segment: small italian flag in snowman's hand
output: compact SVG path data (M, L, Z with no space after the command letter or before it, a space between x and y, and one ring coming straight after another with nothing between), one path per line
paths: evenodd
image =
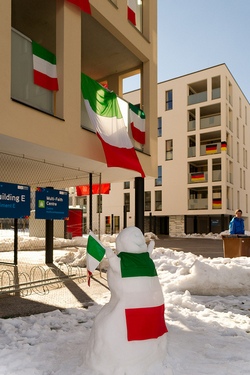
M87 270L87 276L88 284L90 287L90 278L93 272L97 267L99 265L105 254L105 248L92 231L90 231L87 244L87 252L86 256Z

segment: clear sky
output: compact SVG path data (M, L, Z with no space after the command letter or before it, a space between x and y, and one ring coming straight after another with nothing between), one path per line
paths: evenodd
M225 63L249 102L250 99L250 0L158 0L158 82L160 82L214 66L220 64ZM138 88L138 79L126 84L125 91L129 91Z

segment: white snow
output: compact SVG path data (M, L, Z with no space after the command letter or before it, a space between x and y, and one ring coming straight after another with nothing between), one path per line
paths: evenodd
M250 258L244 257L230 259L226 258L205 258L189 253L179 252L159 247L154 249L153 257L162 287L166 306L165 317L168 329L167 338L167 348L164 364L158 364L148 370L147 375L203 375L207 374L220 375L250 375ZM71 308L64 310L18 318L0 319L0 375L99 375L87 368L84 358L94 318L101 308L109 299L110 293L105 291L98 302L87 309L81 308ZM86 237L76 239L76 249L68 256L69 250L65 249L64 261L74 262L83 264L85 255L83 248L86 244ZM4 248L3 242L9 243L10 239L0 230L2 252ZM105 237L105 246L114 247L114 237ZM222 237L209 234L201 236L207 238L216 239ZM200 237L197 233L191 237ZM66 241L63 246L70 246ZM112 352L109 359L112 361ZM4 303L4 297L0 302Z

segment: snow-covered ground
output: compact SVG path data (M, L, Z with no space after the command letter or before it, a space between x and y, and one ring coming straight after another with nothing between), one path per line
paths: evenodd
M226 258L219 258L209 259L189 253L178 252L168 249L155 247L153 257L164 294L166 310L165 315L168 331L168 345L164 365L158 364L148 371L147 375L201 375L205 374L222 375L250 375L250 258L244 257L230 259ZM76 308L25 317L9 319L0 319L0 375L97 375L86 367L84 357L93 320L103 304L108 302L110 294L106 291L97 303L87 309ZM87 237L75 239L76 250L72 253L65 248L63 257L57 256L57 262L75 263L84 262L84 253L83 248L86 244ZM107 236L102 238L106 246L115 247L114 237ZM0 231L1 243L8 240L7 235ZM191 237L203 237L216 239L214 235L196 235ZM109 359L112 361L112 352ZM5 303L3 298L0 303ZM220 233L217 238L221 238Z

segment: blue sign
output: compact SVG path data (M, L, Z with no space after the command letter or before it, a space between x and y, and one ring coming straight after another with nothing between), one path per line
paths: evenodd
M63 220L68 218L69 195L67 191L61 190L55 190L52 188L44 188L38 187L36 192L35 215L35 219L42 219Z
M0 218L25 218L30 216L30 186L8 183L0 182Z

